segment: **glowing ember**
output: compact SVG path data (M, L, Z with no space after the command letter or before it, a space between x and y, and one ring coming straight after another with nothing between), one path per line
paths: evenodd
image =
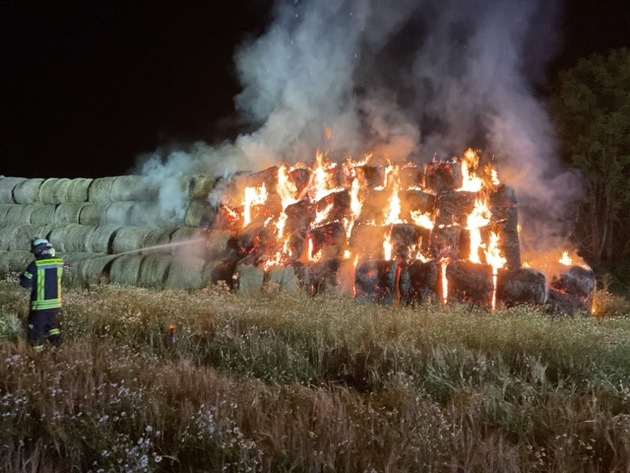
M559 263L560 263L566 266L572 266L573 264L573 260L569 255L567 251L564 251L560 259L559 258Z

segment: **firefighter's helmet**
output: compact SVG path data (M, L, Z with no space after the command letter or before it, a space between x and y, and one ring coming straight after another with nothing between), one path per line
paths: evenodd
M31 251L36 257L46 255L53 256L55 255L55 251L51 243L47 239L37 237L39 238L34 238L31 242Z

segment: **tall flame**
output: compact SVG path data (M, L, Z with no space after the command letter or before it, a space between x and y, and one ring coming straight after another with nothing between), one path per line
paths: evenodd
M491 232L490 241L487 250L485 251L486 263L492 266L493 284L493 289L491 307L494 312L496 308L497 279L498 270L504 266L507 260L502 255L499 246L499 235L494 232Z
M251 207L254 205L260 205L264 204L267 199L268 195L266 187L264 183L258 187L246 187L244 191L243 212L243 223L246 227L251 221Z

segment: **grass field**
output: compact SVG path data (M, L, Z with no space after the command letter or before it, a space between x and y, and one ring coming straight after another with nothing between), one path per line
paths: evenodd
M630 315L618 309L616 317L571 319L546 316L527 308L490 312L465 305L393 307L332 298L270 292L244 297L216 288L199 291L155 291L104 286L64 292L63 347L36 354L24 343L22 321L27 312L27 294L11 279L0 284L0 472L258 472L540 472L630 471ZM168 324L175 324L176 340L171 344L166 335Z

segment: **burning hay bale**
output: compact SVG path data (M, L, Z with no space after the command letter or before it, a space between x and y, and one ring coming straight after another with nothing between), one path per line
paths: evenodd
M592 307L592 300L596 285L596 281L592 270L577 266L572 266L551 282L551 287L548 293L547 308L548 312L555 314L574 315L590 315Z
M539 271L528 268L519 268L515 270L506 270L499 272L497 288L497 297L508 307L512 307L518 305L524 305L541 306L545 303L547 295L546 280L544 274Z
M401 269L400 280L400 284L401 302L408 304L428 302L434 302L438 300L436 292L438 285L438 269L435 262L424 262L416 260Z

